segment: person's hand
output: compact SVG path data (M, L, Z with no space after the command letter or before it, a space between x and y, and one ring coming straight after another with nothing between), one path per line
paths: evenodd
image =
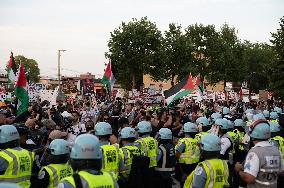
M235 165L235 168L234 168L236 172L238 172L242 170L243 170L243 168L242 163L241 165L238 161Z
M33 107L31 106L28 107L28 112L32 113L31 112L33 111Z
M50 117L51 113L51 110L49 109L47 109L47 113Z

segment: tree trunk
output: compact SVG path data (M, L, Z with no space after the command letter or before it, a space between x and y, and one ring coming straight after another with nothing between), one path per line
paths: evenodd
M174 79L175 75L172 75L171 80L171 85L173 88L174 84Z
M136 77L135 73L133 73L132 78L132 89L135 89L136 87Z

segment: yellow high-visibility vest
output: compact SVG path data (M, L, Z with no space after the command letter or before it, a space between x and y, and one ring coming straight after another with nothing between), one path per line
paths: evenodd
M18 184L20 186L25 188L29 188L31 183L30 182L31 175L33 163L34 161L34 153L24 149L17 150L13 149L6 149L0 151L0 156L5 159L8 163L8 167L3 175L0 175L0 182L6 182Z

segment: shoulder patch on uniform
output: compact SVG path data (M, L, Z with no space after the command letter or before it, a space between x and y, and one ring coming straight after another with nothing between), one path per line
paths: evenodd
M194 172L195 175L201 175L203 171L203 167L201 166L197 166Z
M43 179L45 176L45 171L44 170L38 175L38 179Z

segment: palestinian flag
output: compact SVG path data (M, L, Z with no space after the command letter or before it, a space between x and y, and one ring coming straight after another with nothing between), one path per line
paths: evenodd
M102 79L102 83L106 86L109 86L111 89L111 91L114 85L116 80L112 72L111 66L111 62L110 60L105 71L104 75Z
M194 84L198 87L197 88L202 95L205 89L204 88L204 84L205 83L201 82L200 76L197 76L196 79L196 83Z
M192 76L190 73L190 75L180 81L179 83L168 90L164 91L164 95L168 106L174 101L180 99L182 97L192 93L196 90L195 89Z
M27 90L27 83L23 64L20 64L20 68L17 81L16 84L16 86L14 90L14 94L17 98L18 99L17 110L17 115L19 115L26 111L27 111L29 102L29 98Z
M17 76L17 70L15 62L13 55L13 51L12 53L11 51L10 60L8 64L7 73L8 71L8 84L11 84L15 83L17 79L16 74Z

